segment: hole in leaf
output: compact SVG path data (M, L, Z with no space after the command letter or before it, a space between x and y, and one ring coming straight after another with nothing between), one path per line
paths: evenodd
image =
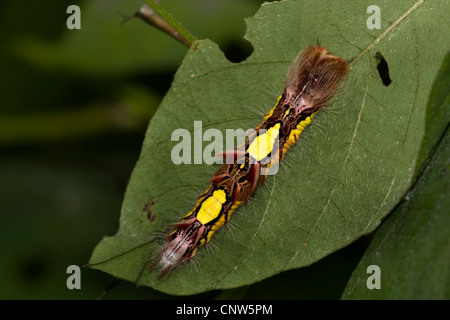
M389 74L389 70L387 62L383 56L378 50L375 54L375 58L377 65L377 69L383 84L383 85L388 86L390 85L392 81Z
M224 46L222 50L224 54L228 60L234 63L238 63L243 61L245 60L252 54L253 50L253 46L247 41L241 41L237 42L229 42Z

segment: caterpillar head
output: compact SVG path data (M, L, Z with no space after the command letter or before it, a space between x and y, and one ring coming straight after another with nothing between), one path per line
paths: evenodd
M325 105L336 92L350 68L345 61L341 58L332 54L323 47L312 45L300 53L293 62L288 73L285 88L287 97L291 105L296 107L303 104L304 108L313 108L313 112L318 110Z

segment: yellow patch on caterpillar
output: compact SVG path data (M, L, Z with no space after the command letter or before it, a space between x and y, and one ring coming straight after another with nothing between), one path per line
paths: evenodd
M282 96L283 95L280 95L277 100L277 102L273 108L268 112L264 115L263 120L264 121L271 117L273 114L273 113L277 106Z
M228 213L228 215L224 214L222 216L212 227L210 231L208 233L205 240L205 238L203 238L200 242L200 246L205 244L209 242L213 234L219 229L226 223L230 220L231 216L236 209L244 203L244 201L237 201L233 204Z
M299 123L296 127L296 128L291 131L290 134L283 147L283 155L285 154L290 147L298 141L300 135L306 126L310 124L314 115L313 113L311 116L309 116L304 120Z
M224 190L219 189L214 191L212 195L203 201L199 210L196 217L198 221L204 225L208 223L217 218L220 214L222 209L222 205L226 202L226 195Z
M273 127L269 128L266 132L258 136L252 141L247 150L250 155L258 161L260 161L265 158L273 151L273 147L275 142L279 135L280 123L276 123Z

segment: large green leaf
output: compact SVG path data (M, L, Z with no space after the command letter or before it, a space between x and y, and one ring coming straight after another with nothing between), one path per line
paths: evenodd
M414 180L416 162L425 130L426 101L441 60L448 48L448 28L441 26L450 12L449 4L430 1L379 1L382 21L380 30L369 30L366 26L368 1L312 1L300 0L264 4L254 17L247 20L248 28L246 38L253 44L254 52L246 61L236 64L228 62L214 43L205 39L189 51L177 73L171 88L150 123L139 160L132 174L123 203L119 230L115 236L104 238L95 249L90 261L91 266L115 276L173 294L191 294L214 289L237 287L264 279L282 271L308 265L345 246L375 229L383 218L394 208ZM171 160L171 150L178 142L169 139L176 128L187 128L192 134L195 120L202 121L204 131L209 128L227 129L252 128L260 123L262 115L273 106L282 90L285 75L290 63L300 50L318 40L332 52L348 60L353 59L351 71L341 91L327 109L319 113L301 136L301 142L289 151L278 174L269 178L263 186L258 188L250 201L235 213L230 224L216 233L208 246L199 250L193 263L187 263L176 270L166 279L159 280L145 266L161 244L150 240L192 209L196 196L205 189L217 166L187 164L175 165ZM382 84L376 68L374 55L379 50L388 62L392 84L387 87ZM142 207L151 200L157 201L152 210L157 218L150 224ZM429 32L441 28L441 32Z
M389 217L377 233L353 274L343 294L343 298L348 299L448 299L450 295L450 278L448 277L450 256L450 217L449 213L450 203L450 181L449 177L450 161L450 133L449 129L450 111L450 54L446 58L431 93L427 113L427 133L423 145L423 150L433 149L432 158L428 161L423 173L412 190L401 204ZM367 289L366 282L368 277L367 268L371 265L377 265L380 269L380 289ZM445 133L441 133L444 127Z

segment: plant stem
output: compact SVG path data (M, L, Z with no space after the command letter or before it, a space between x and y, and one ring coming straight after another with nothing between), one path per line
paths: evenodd
M160 16L153 15L147 10L144 9L144 5L135 16L139 17L148 23L155 26L161 30L167 33L181 42L185 45L189 47L196 41L195 37L165 10L152 0L143 0L155 12Z

